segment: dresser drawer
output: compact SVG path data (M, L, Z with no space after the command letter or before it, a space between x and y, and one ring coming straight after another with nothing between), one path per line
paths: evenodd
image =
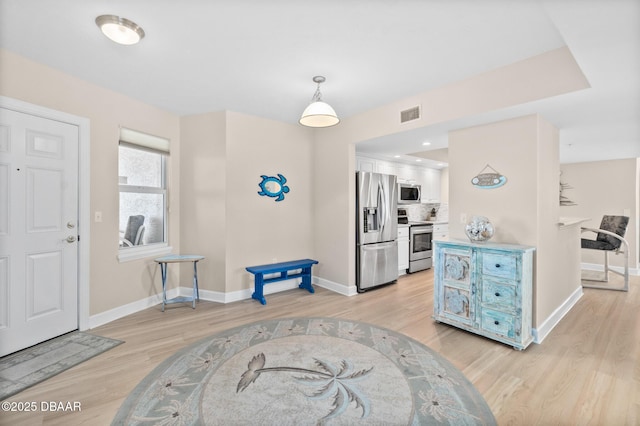
M482 280L481 293L481 300L483 304L489 304L501 308L512 310L516 308L517 298L517 294L516 287L512 285L496 282L490 279L485 278Z
M515 280L517 276L517 257L513 255L494 253L482 253L482 273L488 275L504 278L510 280Z
M482 330L502 336L512 339L515 339L515 316L504 312L488 309L482 309L481 321L480 325Z

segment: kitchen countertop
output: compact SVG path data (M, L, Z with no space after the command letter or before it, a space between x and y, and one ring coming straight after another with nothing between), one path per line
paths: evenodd
M582 223L590 220L590 218L574 217L561 217L560 216L558 225L561 227L565 227L574 225L578 225Z
M448 224L448 221L440 221L436 220L434 221L409 221L409 224L407 225L429 225L444 224Z

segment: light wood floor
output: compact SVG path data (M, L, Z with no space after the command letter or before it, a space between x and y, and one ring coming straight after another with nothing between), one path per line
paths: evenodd
M225 305L201 301L194 311L186 305L172 305L163 314L157 306L91 330L96 334L123 340L124 344L8 399L12 401L80 401L82 411L73 413L0 413L0 424L107 425L131 390L160 362L190 343L225 329L263 319L308 316L340 317L372 323L398 331L422 342L442 355L459 368L484 396L500 425L640 425L640 277L632 277L630 293L586 289L582 298L542 344L533 344L523 352L431 320L433 292L433 271L425 271L403 277L395 284L352 297L345 297L316 286L315 295L298 289L267 296L266 307L251 299Z

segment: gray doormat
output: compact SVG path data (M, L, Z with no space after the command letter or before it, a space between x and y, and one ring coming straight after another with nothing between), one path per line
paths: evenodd
M3 400L87 360L124 342L82 332L74 331L7 356L0 358L0 400Z

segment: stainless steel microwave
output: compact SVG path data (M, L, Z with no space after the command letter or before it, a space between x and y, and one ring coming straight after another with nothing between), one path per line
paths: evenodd
M398 183L398 204L413 204L421 202L421 185L417 184L403 183Z

